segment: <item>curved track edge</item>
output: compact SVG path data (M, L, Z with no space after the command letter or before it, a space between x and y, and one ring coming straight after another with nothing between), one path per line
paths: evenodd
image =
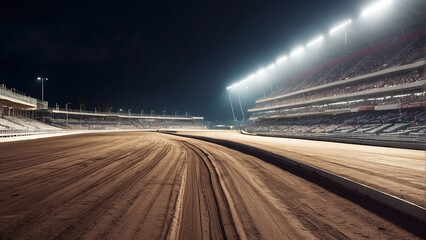
M160 131L163 133L183 137L191 138L217 144L247 154L251 155L291 173L303 178L355 203L372 212L396 224L419 236L426 236L424 228L426 221L426 209L420 206L397 197L341 176L296 160L259 148L232 141L192 135L185 135L170 131Z

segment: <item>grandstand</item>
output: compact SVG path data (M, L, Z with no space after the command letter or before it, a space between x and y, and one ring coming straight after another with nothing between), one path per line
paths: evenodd
M18 92L14 89L8 89L5 85L1 84L0 87L0 137L7 137L21 135L37 134L61 130L60 129L38 121L34 119L35 114L34 114L37 109L41 110L47 108L48 103L25 95Z
M173 116L164 115L159 116L155 115L133 114L92 112L86 111L77 111L61 109L57 108L58 109L49 109L38 111L36 113L36 119L54 126L65 129L92 130L114 130L125 129L129 130L146 129L203 129L207 128L203 121L203 117L173 115Z
M426 114L422 108L415 107L405 109L378 111L366 111L345 113L333 115L315 115L299 117L279 118L266 118L247 127L247 131L261 133L281 133L289 135L325 135L342 136L379 135L406 136L424 136L426 133Z
M8 137L37 134L58 132L64 129L69 130L116 130L163 129L206 129L207 127L203 122L203 117L187 116L158 116L131 114L118 114L83 111L76 111L68 109L48 108L48 103L25 95L17 92L13 89L9 89L4 85L0 85L0 137Z
M273 91L269 95L257 100L255 107L248 110L251 114L250 120L256 121L245 128L250 132L265 134L292 136L324 136L355 137L390 136L402 138L407 137L415 138L426 136L426 126L424 110L426 102L425 89L426 85L425 74L425 30L421 29L401 36L395 36L380 43L332 60L315 68L284 79L284 83Z

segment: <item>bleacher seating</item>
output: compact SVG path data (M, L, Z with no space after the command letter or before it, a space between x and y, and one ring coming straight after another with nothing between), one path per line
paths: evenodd
M36 120L31 119L22 117L2 117L4 118L0 118L0 124L1 130L58 130L60 129Z
M296 118L264 119L246 127L249 132L260 133L280 132L282 133L319 135L317 134L338 135L375 135L396 135L419 136L426 136L426 115L423 108L414 108L410 109L405 109L382 111L370 111L351 113L347 113L335 115L321 115Z
M256 108L268 107L278 105L292 104L297 103L334 96L339 96L352 93L365 91L372 89L384 88L416 82L425 79L425 73L423 69L419 69L408 73L400 73L386 76L374 79L369 81L357 82L342 86L337 86L330 88L322 89L318 90L291 96L271 101L263 102L257 104Z
M50 123L56 125L60 126L63 128L85 130L91 130L95 129L99 130L106 129L112 130L119 129L133 130L142 129L205 129L206 127L201 121L185 120L161 119L128 118L130 119L124 118L118 120L118 118L98 117L91 116L87 117L78 117L68 116L68 124L66 123L66 119L61 116L54 119L50 119Z
M424 109L426 103L424 59L425 53L425 43L424 30L398 37L331 61L311 70L299 74L288 79L268 96L257 101L255 107L249 110L252 114L250 119L257 121L246 128L249 132L269 134L330 136L368 136L423 137L426 133L426 123Z
M0 117L0 137L6 137L26 135L60 131L61 129L32 119L21 117Z
M407 41L398 42L398 38L378 45L367 51L363 50L358 54L354 53L352 57L350 56L343 58L330 66L321 67L316 71L302 77L286 83L273 92L268 97L274 97L301 90L306 89L325 84L370 73L397 66L413 63L420 60L424 60L425 52L425 39L424 34L419 36L415 36Z

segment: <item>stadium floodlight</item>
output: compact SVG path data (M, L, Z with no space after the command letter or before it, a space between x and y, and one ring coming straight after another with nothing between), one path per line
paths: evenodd
M273 70L275 68L275 64L270 64L267 68L266 66L266 70Z
M245 80L242 80L242 81L235 83L227 88L228 89L229 88L230 89L234 89L241 84L243 84L241 83Z
M352 21L353 20L349 19L343 22L338 25L337 25L331 29L329 33L330 33L330 35L334 34L334 33L343 28L352 22Z
M289 55L294 56L299 54L305 49L303 47L299 47L295 49L291 52L291 54Z
M282 56L280 57L276 60L277 65L278 64L284 62L287 58L287 56Z
M236 84L233 85L237 85L238 83L238 85L243 83L246 82L250 81L251 79L255 78L256 75L255 74L251 74Z
M321 36L318 37L308 43L307 46L310 47L320 42L325 38L321 35Z
M262 68L258 70L256 74L256 76L259 76L264 74L265 73L265 69L263 68Z
M365 16L370 15L376 12L380 11L389 6L392 1L393 0L382 0L380 1L375 3L367 8L363 10L361 16Z

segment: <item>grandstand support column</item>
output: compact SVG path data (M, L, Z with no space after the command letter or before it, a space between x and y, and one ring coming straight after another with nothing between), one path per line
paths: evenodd
M244 125L245 127L246 125L245 114L244 113L241 102L240 95L241 94L237 93L240 107L242 114Z
M232 112L233 118L233 120L235 123L236 119L234 111L232 101L229 93L228 91L228 95L229 99Z

